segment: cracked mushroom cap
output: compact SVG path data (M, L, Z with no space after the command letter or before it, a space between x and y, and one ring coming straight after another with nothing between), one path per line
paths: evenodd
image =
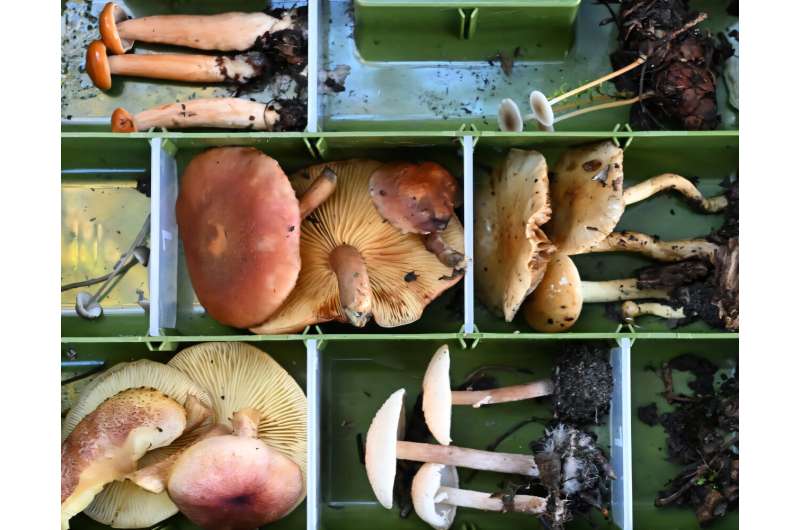
M307 427L306 423L307 399L302 389L290 374L276 361L262 350L244 343L224 342L210 342L192 346L183 350L167 363L182 372L208 390L211 396L211 404L219 423L231 427L234 413L251 407L259 412L258 436L266 445L287 457L301 468L305 484L306 471ZM296 504L303 502L303 495Z
M477 192L476 233L476 287L481 301L493 312L504 317L506 321L511 322L525 299L536 287L544 274L547 264L555 249L540 227L550 219L551 210L548 195L548 178L545 158L539 152L511 149L503 164L497 167L488 179L481 179Z
M241 147L221 147L207 150L191 160L181 178L181 186L176 205L176 215L191 281L200 302L214 319L224 324L240 328L256 325L268 319L281 305L295 286L300 268L300 222L299 203L285 174L276 161L255 148Z
M457 511L457 506L446 503L441 503L438 495L439 490L442 486L458 488L459 484L457 469L453 466L449 466L433 463L425 463L418 470L412 482L411 493L412 501L416 514L425 522L437 530L447 530L452 524Z
M562 332L572 327L580 315L583 303L581 280L578 270L570 256L560 252L552 258L544 276L538 287L528 299L523 308L523 313L526 320L535 330L542 332Z
M84 390L65 418L62 424L62 445L85 419L116 396L129 390L151 388L157 390L159 395L185 406L192 397L205 406L210 406L211 400L207 392L183 373L166 365L148 360L141 360L133 362L117 364L96 377ZM174 515L178 510L166 493L156 494L148 492L129 481L117 480L106 485L83 511L92 519L113 528L142 528L152 526ZM141 467L179 450L194 439L194 432L187 432L167 446L147 452L137 463L137 467Z
M394 327L409 324L419 319L425 307L443 292L461 279L461 273L442 265L436 256L426 249L422 236L415 234L403 234L383 220L374 206L369 193L369 177L384 163L368 160L346 160L315 165L291 176L291 184L300 196L326 168L330 168L338 177L336 192L302 222L300 251L302 267L296 286L284 304L269 320L250 329L255 333L266 334L297 332L310 325L335 320L345 323L349 320L340 300L339 282L346 278L338 278L332 265L333 252L348 248L352 257L363 260L368 278L366 288L372 299L371 311L375 321L380 327ZM463 253L463 227L454 214L442 236L448 245Z
M451 430L452 394L450 383L450 362L449 349L447 345L443 345L435 353L428 365L423 380L422 407L425 420L428 427L435 439L442 445L448 445L452 442L450 434Z
M378 502L387 509L391 509L393 505L393 493L397 462L397 441L405 436L405 424L404 403L405 389L398 389L384 403L373 418L367 434L365 446L365 463L368 479Z
M554 177L550 188L553 213L552 218L547 226L547 233L560 252L570 255L585 252L605 239L616 227L625 209L623 194L623 150L610 141L568 149L560 158L554 168Z

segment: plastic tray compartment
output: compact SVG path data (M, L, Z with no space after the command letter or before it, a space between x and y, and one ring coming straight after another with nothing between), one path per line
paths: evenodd
M713 132L688 135L684 133L651 133L617 138L622 145L630 142L624 153L624 179L625 187L665 172L674 172L689 178L697 178L697 184L703 195L710 196L722 193L721 181L736 172L738 167L738 132ZM663 240L703 237L721 225L724 216L696 213L678 193L666 191L627 208L616 230L632 230L658 236ZM474 153L476 191L480 179L487 178L492 167L501 162L509 148L536 149L546 156L550 169L554 166L560 155L567 147L609 139L600 135L510 136L498 133L481 135ZM631 277L637 269L655 263L648 259L632 253L599 253L573 257L583 280L610 280ZM525 321L521 310L510 324L489 312L476 297L475 322L481 333L536 333ZM605 314L605 304L585 304L577 323L566 333L614 333L620 324ZM699 321L672 330L668 321L654 317L637 318L635 331L664 333L681 332L700 334L720 332ZM482 265L476 261L476 269Z
M146 345L139 342L105 342L98 338L98 342L63 342L61 348L62 370L62 380L93 370L106 369L120 362L144 358L148 358L159 362L168 362L176 352L166 351L158 351L152 344L150 350ZM253 345L267 352L291 374L302 388L306 391L307 381L306 349L302 341L285 341L266 343L253 343ZM306 528L306 502L302 502L288 517L269 525L269 529L282 530L300 530ZM75 383L62 386L61 398L62 418L88 380L88 378ZM156 526L160 530L199 530L180 513ZM84 514L80 514L70 520L70 527L75 530L97 530L111 528L94 521ZM179 350L189 346L193 343L181 343Z
M150 199L136 188L150 185L150 148L147 140L139 138L62 138L61 147L61 285L106 275L135 239L150 212ZM147 314L140 302L150 300L148 268L136 265L119 281L101 302L105 316L93 321L82 319L75 313L75 297L81 290L94 294L100 288L100 284L64 291L61 296L61 332L63 336L147 335Z
M690 353L710 360L725 371L737 368L739 353L738 340L649 340L639 339L633 344L631 366L632 383L631 400L633 459L636 464L633 475L633 514L635 527L657 530L699 528L693 508L674 506L663 508L655 508L654 501L659 490L680 472L681 467L666 461L666 436L662 427L658 425L651 427L640 421L637 416L638 408L656 402L660 414L672 409L661 395L663 385L656 371L661 364L679 355ZM713 523L713 528L723 530L738 529L738 511L733 511ZM691 392L686 385L691 376L683 372L673 371L673 380L677 392Z
M85 70L86 47L93 41L100 38L97 18L107 1L75 0L62 2L61 21L62 45L62 87L61 116L63 130L93 130L110 131L110 116L116 108L123 107L133 114L159 105L196 98L231 97L236 93L236 86L231 84L201 84L133 77L113 76L111 90L103 91L95 87ZM163 0L123 0L115 2L134 17L167 14L211 14L236 11L249 12L263 11L269 3L274 9L309 5L305 0L274 0L266 4L263 0L200 0L189 2L178 2ZM269 83L260 91L249 91L241 96L267 102L277 97L286 98L293 97L296 92L307 93L307 86L298 87L293 81L286 87L279 83ZM145 54L152 53L173 53L212 54L216 52L138 42L129 53Z
M243 145L256 147L276 159L287 174L317 163L355 158L366 158L389 161L396 160L430 160L443 164L457 179L462 180L464 162L460 140L450 135L424 137L383 137L353 134L322 137L306 134L282 134L269 136L243 135L206 135L194 138L185 137L163 141L160 209L163 213L160 227L162 256L161 274L164 279L160 305L161 313L151 326L150 335L234 335L248 332L223 326L207 315L197 300L185 265L174 217L174 202L177 195L179 178L190 159L208 147L223 145ZM362 328L332 322L318 325L323 333L354 334L383 333L399 334L416 333L458 333L464 322L464 282L461 281L443 293L427 307L420 320L407 326L389 329L380 328L373 322ZM458 214L463 223L463 212L460 208Z
M522 42L520 52L530 59L543 60L562 59L570 49L573 39L573 26L581 0L355 0L356 45L362 58L368 61L451 60L483 60Z
M406 388L406 412L410 411L421 389L422 378L432 355L445 341L420 340L402 341L326 341L319 355L321 377L320 485L319 528L327 530L358 528L413 529L425 530L429 527L412 513L407 520L400 519L397 506L389 512L376 502L360 459L359 440L364 440L374 414L391 393L400 388ZM471 371L483 365L508 365L534 370L532 375L497 373L501 384L514 384L550 376L554 355L564 344L560 341L504 341L481 341L474 349L463 349L456 340L449 342L452 384L457 385ZM477 408L454 406L452 425L453 444L465 447L484 448L517 423L533 417L546 418L552 414L549 402L542 399ZM617 347L613 341L599 341L612 347L610 356L615 368L615 384L619 393L612 402L612 412L607 423L595 428L601 447L611 452L611 459L619 478L614 485L612 522L606 522L597 513L591 520L605 528L623 528L625 488L628 474L624 465L624 392L627 387L627 347ZM460 508L453 528L503 529L536 525L530 516L518 514L495 514ZM528 443L542 435L544 427L538 423L529 423L499 445L497 451L529 453ZM462 486L481 491L496 491L503 475L481 471L472 481L465 483L469 470L459 469ZM571 524L570 528L592 528L585 520Z

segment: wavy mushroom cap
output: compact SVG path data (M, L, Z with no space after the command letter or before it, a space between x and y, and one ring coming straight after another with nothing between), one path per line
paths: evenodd
M102 40L112 54L120 55L125 53L131 49L133 45L132 41L121 39L118 32L117 24L130 18L126 12L116 4L112 2L108 2L103 9L99 17L99 29Z
M348 318L341 305L338 280L331 263L331 256L334 250L349 246L356 250L366 266L372 298L372 311L375 322L381 327L394 327L409 324L419 319L425 307L442 293L461 279L461 274L442 264L435 255L426 249L422 236L415 234L403 234L381 218L370 198L368 183L371 175L384 164L375 160L346 160L315 165L293 175L290 182L300 196L327 167L338 176L336 191L302 223L300 251L302 266L296 287L281 308L270 319L250 329L255 333L273 334L300 331L309 325L334 320L347 323ZM455 214L441 236L448 245L463 253L463 229Z
M581 313L583 302L582 288L579 272L572 259L565 254L559 253L552 258L544 276L538 287L525 303L523 310L526 321L536 330L542 332L560 332L565 331L574 325Z
M555 166L551 194L553 213L551 221L546 228L551 240L561 252L570 255L585 252L605 239L616 227L625 209L623 194L623 150L610 141L569 149L561 157Z
M94 85L101 90L108 90L112 87L111 71L105 44L98 40L91 43L87 48L85 63L85 68Z
M224 324L244 328L264 322L278 309L295 286L300 268L300 222L299 203L285 174L276 161L255 148L239 147L222 147L210 149L193 158L181 176L181 187L176 205L176 216L191 281L200 302L214 319Z
M545 158L539 152L511 149L503 164L495 169L489 178L480 180L476 200L476 287L479 298L493 312L504 317L507 322L512 321L524 300L536 287L544 274L547 264L555 249L540 227L550 219L549 183Z
M437 530L447 530L452 524L457 511L457 506L441 502L439 496L439 489L443 486L455 488L460 487L456 467L433 463L425 463L418 470L412 482L411 495L415 513L425 522Z

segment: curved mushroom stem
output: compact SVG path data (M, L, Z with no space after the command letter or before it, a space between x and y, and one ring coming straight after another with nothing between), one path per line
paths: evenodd
M117 108L112 115L112 132L127 132L146 131L155 127L159 127L175 129L186 128L223 128L272 131L281 120L280 112L271 108L267 104L236 98L203 98L168 104L143 111L133 116L123 108Z
M693 206L707 213L718 213L727 207L728 203L727 197L722 195L706 199L702 194L689 180L679 175L671 173L666 173L651 178L645 181L625 189L623 193L623 199L626 206L636 203L666 189L674 189L686 197Z
M337 277L338 283L340 302L344 312L350 323L357 327L364 327L371 317L372 299L372 293L365 261L358 250L350 245L342 245L333 250L330 255L330 264Z
M397 459L421 462L429 462L486 471L491 471L535 477L539 474L537 465L532 455L505 453L423 443L403 441L397 441Z
M582 281L581 286L584 303L592 303L609 302L651 298L662 299L669 299L669 292L665 289L640 289L638 286L638 279L634 278L627 279L603 281Z
M258 435L258 425L261 417L261 413L257 409L250 407L234 412L232 420L233 434L237 436L248 438L256 438Z
M486 390L460 391L451 391L452 405L470 405L475 409L488 404L512 402L552 395L554 388L553 383L549 378L529 383Z
M301 219L305 219L313 211L333 194L336 188L338 178L335 172L327 166L299 199L300 215Z
M622 318L627 322L631 322L637 317L645 315L651 315L666 319L682 319L686 318L683 308L674 308L667 305L653 302L641 303L637 303L630 301L625 301L620 308Z
M435 503L443 503L455 506L489 511L504 512L507 508L504 504L502 498L496 497L488 493L445 486L441 486L437 492L435 499ZM532 514L537 514L546 512L547 498L527 495L514 495L513 500L513 512Z
M643 64L647 59L643 57L640 57L629 64L615 71L600 77L593 81L589 82L574 89L549 100L550 105L554 105L557 103L587 90L626 73L631 70Z
M582 108L557 116L554 120L554 124L571 118L597 111L604 110L631 105L648 98L653 94L650 93L646 93L632 98L613 101Z
M436 231L424 236L425 245L426 249L436 255L440 262L446 266L459 270L463 269L465 265L465 256L461 253L452 247L444 240L442 232Z
M712 260L718 249L718 245L703 239L693 239L666 241L658 240L651 236L644 233L629 231L613 232L603 241L585 252L586 253L615 252L634 252L642 254L656 260L674 262L692 258L700 258L708 261Z

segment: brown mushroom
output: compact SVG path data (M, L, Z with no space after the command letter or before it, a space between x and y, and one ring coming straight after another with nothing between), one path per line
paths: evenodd
M261 75L266 67L263 56L256 52L231 57L208 55L174 54L133 54L108 56L106 45L101 41L94 41L87 47L86 62L86 70L95 86L102 90L109 90L112 85L112 75L120 75L200 83L220 83L224 82L245 83Z
M511 149L503 164L495 169L489 178L479 181L476 199L476 233L475 240L477 293L482 302L493 312L504 317L506 321L512 321L524 300L536 287L544 274L547 264L555 249L541 228L550 218L551 213L548 188L547 166L544 157L536 151Z
M316 178L328 168L338 176L337 188L333 195L303 222L300 247L302 267L296 286L282 307L269 319L250 329L256 333L284 333L298 331L309 325L335 320L363 327L372 315L379 326L394 327L411 323L419 319L425 307L440 294L460 280L461 273L445 266L431 253L426 250L422 237L416 234L403 234L382 219L373 205L369 194L368 183L371 175L383 163L369 160L346 160L315 165L292 176L291 183L301 196ZM443 234L445 242L459 252L463 252L463 228L454 215Z

